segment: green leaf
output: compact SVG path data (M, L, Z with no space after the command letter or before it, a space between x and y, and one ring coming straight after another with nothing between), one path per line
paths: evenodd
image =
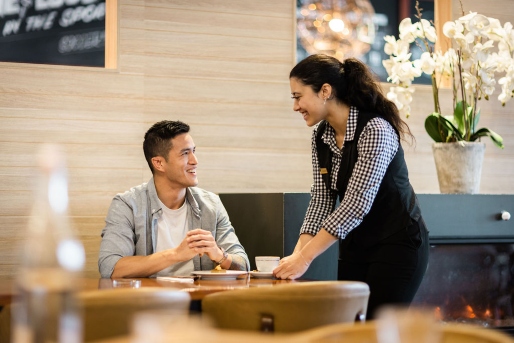
M454 136L456 140L460 141L464 140L463 135L461 132L451 121L444 117L439 115L439 122L449 133L450 134Z
M439 117L440 115L436 112L434 112L427 117L425 121L425 128L429 136L436 142L444 142L444 138L441 135L439 128Z
M464 132L465 128L465 124L464 123L465 121L463 107L463 103L464 102L460 101L456 104L456 106L454 110L454 119L456 123L458 128L459 128L460 132Z
M478 109L477 108L475 115L474 122L472 128L472 132L478 127L478 123L480 118L480 111L482 110Z
M497 146L503 149L504 148L503 139L500 135L491 130L487 128L482 128L478 130L470 137L470 141L474 141L481 137L489 136L496 146Z

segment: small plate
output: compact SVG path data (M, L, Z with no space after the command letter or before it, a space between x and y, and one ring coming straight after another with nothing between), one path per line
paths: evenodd
M249 274L254 277L257 278L273 278L273 273L271 272L264 272L254 271L250 271Z
M226 270L226 272L220 273L213 272L209 271L196 271L192 272L192 275L196 275L201 277L201 279L236 279L238 276L247 274L247 272L246 271L242 271Z

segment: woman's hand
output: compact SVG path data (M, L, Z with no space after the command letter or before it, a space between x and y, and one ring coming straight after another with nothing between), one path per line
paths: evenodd
M314 236L302 234L293 254L281 260L278 267L273 270L275 277L282 279L295 279L301 277L307 270L312 261L334 243L337 242L338 238L330 234L323 228Z
M310 264L310 261L307 261L302 254L300 250L291 255L282 259L279 263L279 266L274 269L273 273L276 278L283 279L296 279L302 276L307 270Z

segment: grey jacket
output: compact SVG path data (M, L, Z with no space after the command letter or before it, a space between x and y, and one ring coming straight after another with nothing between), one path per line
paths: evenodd
M152 254L155 250L156 241L157 221L163 212L159 204L153 179L152 177L149 182L132 188L128 191L115 196L110 206L106 219L106 225L102 231L102 239L100 247L98 264L101 277L106 278L110 277L118 260L126 256L144 256ZM190 212L192 220L189 230L200 228L204 230L211 231L218 245L231 255L233 259L241 260L240 266L246 264L246 271L250 268L248 258L244 249L240 243L231 224L227 213L219 197L213 193L197 187L191 187L186 189L186 203ZM205 253L201 258L197 255L193 258L194 270L210 270L214 268L214 264Z

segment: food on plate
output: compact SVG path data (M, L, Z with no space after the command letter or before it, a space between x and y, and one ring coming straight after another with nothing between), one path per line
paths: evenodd
M210 271L213 273L226 273L226 270L222 269L220 265L218 265L213 269Z

